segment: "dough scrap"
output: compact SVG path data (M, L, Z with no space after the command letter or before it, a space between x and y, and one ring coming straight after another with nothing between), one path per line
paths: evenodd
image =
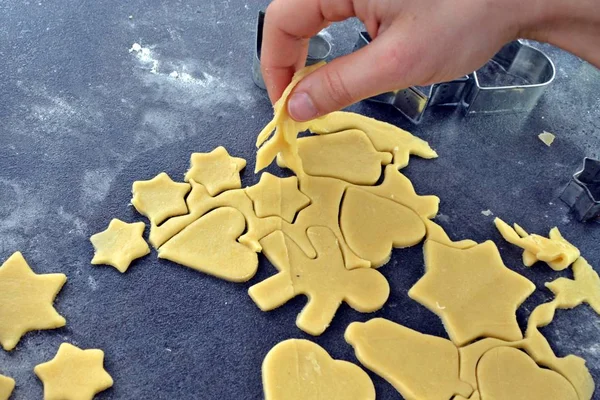
M91 236L90 240L95 250L95 253L91 263L97 265L101 264L113 266L122 273L126 272L133 260L144 256L150 253L149 247L143 238L143 233L145 226L144 222L130 223L126 223L116 218L111 220L107 229Z
M375 149L370 139L363 131L354 129L327 135L310 136L298 139L298 149L304 170L308 175L335 178L359 185L374 185L378 180L381 174L381 166L392 163L392 154L388 152L380 152ZM285 168L285 162L279 154L276 161L280 167Z
M579 258L580 252L577 248L563 238L559 231L556 227L551 230L549 234L549 238L534 234L529 234L518 225L514 223L514 229L499 218L495 218L494 222L497 228L506 241L524 249L523 256L523 261L525 266L529 267L539 261L546 262L553 270L558 271L564 270Z
M361 258L370 261L372 266L377 267L387 263L390 259L392 248L404 248L416 245L425 237L426 231L423 221L414 211L407 207L395 202L354 187L349 187L346 191L341 207L340 218L340 225L342 233L350 248Z
M12 378L1 375L0 376L0 400L8 400L10 397L13 391L15 386L15 382Z
M133 197L131 203L139 213L149 218L152 223L158 225L171 217L186 214L188 211L185 201L185 195L191 190L191 185L187 183L176 183L164 172L150 180L134 182L132 189Z
M210 212L193 222L161 247L158 251L158 258L166 259L211 275L233 282L246 282L254 276L258 267L258 258L256 253L247 247L237 242L237 238L243 233L246 223L243 214L235 208L223 207Z
M278 216L282 218L287 222L292 223L298 211L304 208L310 203L310 199L298 189L298 178L294 176L286 178L280 178L266 172L261 175L260 182L256 185L245 189L248 196L252 199L256 216L260 218L272 216Z
M306 232L317 252L316 259L309 259L296 244L282 232L275 232L261 240L264 254L277 269L279 273L249 288L248 294L262 311L272 310L284 304L297 295L306 295L309 301L298 317L296 323L301 330L315 336L322 334L330 324L338 308L343 301L359 312L372 312L380 309L387 300L390 290L388 282L378 271L368 268L349 270L345 268L340 248L335 236L331 230L325 227L312 227Z
M598 274L584 258L580 257L572 266L574 276L574 280L563 278L559 278L552 282L546 283L545 286L552 291L556 298L557 308L570 309L575 307L583 303L589 304L594 311L600 315L600 278Z
M241 181L239 173L246 165L246 160L242 158L231 157L224 147L220 146L209 153L194 153L191 157L191 166L185 176L185 182L192 180L205 186L209 193L214 196L226 190L241 188Z
M279 343L271 349L263 361L262 370L262 375L265 400L375 400L375 388L369 376L359 367L347 361L335 360L320 346L310 341L298 339L291 339Z
M475 246L478 244L474 241L470 240L463 240L455 242L451 240L443 228L439 225L431 220L426 219L424 220L427 231L427 240L434 241L441 244L459 249L467 249Z
M309 130L316 134L329 134L354 129L362 131L368 136L376 150L380 152L389 152L393 154L393 163L398 168L402 168L408 164L409 156L413 154L425 158L434 158L438 156L426 142L401 129L390 124L350 112L334 112L314 120L305 122L297 122L290 118L287 112L287 99L298 82L307 75L324 65L324 62L302 69L297 72L279 100L274 106L274 118L258 135L256 145L258 149L255 173L265 168L280 154L280 162L284 164L300 178L305 174L298 147L297 133Z
M459 380L459 353L455 345L450 340L423 334L379 317L364 323L354 322L348 326L345 335L345 340L354 347L358 359L364 366L377 374L393 385L403 398L411 400L446 400L456 393L468 397L473 391L471 386Z
M460 347L480 337L492 337L513 341L521 339L522 335L516 320L515 311L535 289L535 285L526 278L507 268L503 263L496 246L491 240L467 249L458 249L432 241L427 241L424 246L425 274L410 290L408 294L414 300L420 303L439 316L442 320L451 340Z
M520 350L508 347L497 347L483 354L477 366L477 378L479 385L479 391L483 399L512 400L578 400L578 396L573 387L563 376L553 371L540 368L530 357Z
M5 350L9 351L14 349L24 334L31 331L53 329L65 326L66 320L53 308L53 302L68 278L63 274L37 274L33 272L20 252L15 252L0 266L0 343Z
M92 400L96 394L113 386L113 380L103 367L104 357L104 351L96 349L84 350L67 343L62 343L56 355L52 360L38 365L34 368L34 372L43 383L44 387L44 400Z

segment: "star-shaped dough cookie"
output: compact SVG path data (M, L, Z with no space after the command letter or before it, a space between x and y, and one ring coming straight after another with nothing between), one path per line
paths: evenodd
M168 218L180 215L186 214L188 210L185 200L185 196L190 190L192 186L188 183L175 183L167 174L163 172L158 175L151 180L134 182L132 190L133 196L131 203L139 213L149 218L152 224L159 225Z
M191 157L191 167L185 175L185 182L192 180L205 186L210 195L214 196L226 190L241 188L241 181L239 173L246 165L246 161L242 158L231 157L224 147L220 146L209 153L194 153Z
M506 267L503 263L496 245L490 241L465 249L459 249L428 240L424 246L426 273L409 291L409 296L439 316L442 320L451 340L459 346L481 337L492 337L509 341L522 340L522 333L517 323L515 314L516 310L535 289L535 285L527 279Z
M44 400L92 400L96 394L113 386L113 380L103 367L104 357L104 351L96 349L84 350L67 343L62 343L54 359L34 367L34 372L43 383L44 387Z
M26 332L37 330L54 329L66 325L66 320L54 308L52 304L55 298L68 278L63 274L48 274L38 275L32 271L20 252L15 252L0 268L0 342L6 351L12 350Z
M558 307L563 308L573 308L585 302L589 304L596 313L600 314L600 278L598 274L587 262L582 256L573 265L574 281L563 277L544 285L548 288L555 294Z
M15 385L15 381L11 378L1 375L0 376L0 400L8 400L14 389Z
M259 183L253 187L246 188L246 192L253 202L256 215L260 218L272 216L279 216L288 222L292 223L297 212L305 207L310 203L310 199L298 189L298 178L294 176L286 178L280 178L266 172L261 175Z
M91 236L90 240L93 245L95 250L95 254L91 262L93 264L101 264L110 265L114 267L122 273L125 273L132 261L150 253L149 246L142 237L145 226L144 222L130 223L126 223L118 219L113 219L106 230Z

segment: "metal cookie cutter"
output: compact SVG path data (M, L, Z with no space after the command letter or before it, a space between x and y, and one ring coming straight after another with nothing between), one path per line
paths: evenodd
M551 60L542 52L519 41L515 41L506 45L481 69L469 75L453 81L436 84L424 88L416 86L401 90L386 93L370 98L371 101L391 104L413 123L420 123L427 109L434 106L460 106L466 115L482 113L486 114L530 111L537 103L546 87L555 79L555 67ZM367 32L361 32L355 50L362 48L372 40Z
M600 217L600 161L585 157L583 169L575 174L572 179L563 192L560 197L574 212L579 221L583 222L595 218Z
M253 74L252 76L255 84L262 89L266 89L260 66L261 51L263 36L263 29L265 16L265 12L261 11L258 14L256 32L256 39L255 50L252 69ZM325 60L329 57L332 47L330 42L324 37L320 35L317 35L310 38L306 65L312 65Z
M421 87L415 86L391 92L387 92L370 98L367 100L382 103L389 104L396 108L407 118L412 122L416 124L420 123L428 107L437 106L457 106L461 103L465 89L470 85L470 80L469 76L465 76L456 80L432 85L428 87ZM358 41L355 46L354 51L358 50L370 43L371 39L370 35L366 32L360 32Z

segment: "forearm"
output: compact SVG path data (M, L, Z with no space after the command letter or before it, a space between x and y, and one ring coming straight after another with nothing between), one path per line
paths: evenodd
M551 43L580 57L600 68L600 0L578 0L574 1L564 0L537 0L531 2L530 17L525 23L522 30L521 37Z

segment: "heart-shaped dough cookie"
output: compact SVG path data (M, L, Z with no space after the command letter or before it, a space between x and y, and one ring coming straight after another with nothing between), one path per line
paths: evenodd
M265 400L375 400L375 387L368 375L359 367L347 361L335 360L320 346L310 341L297 339L290 339L280 343L271 349L263 361L262 372Z
M388 262L393 248L403 248L416 245L424 238L426 231L424 223L414 211L403 205L354 187L349 187L346 192L342 203L340 215L340 227L348 246L360 257L370 261L375 268Z
M236 209L229 207L222 207L210 212L192 223L158 249L158 257L172 261L225 280L236 282L244 282L250 279L255 275L258 265L258 258L256 253L247 247L237 242L237 238L244 232L246 222L242 213Z
M506 400L577 400L578 396L572 385L561 375L554 371L541 368L524 352L514 348L506 347L497 347L485 353L480 360L477 367L477 377L480 395L482 399Z

